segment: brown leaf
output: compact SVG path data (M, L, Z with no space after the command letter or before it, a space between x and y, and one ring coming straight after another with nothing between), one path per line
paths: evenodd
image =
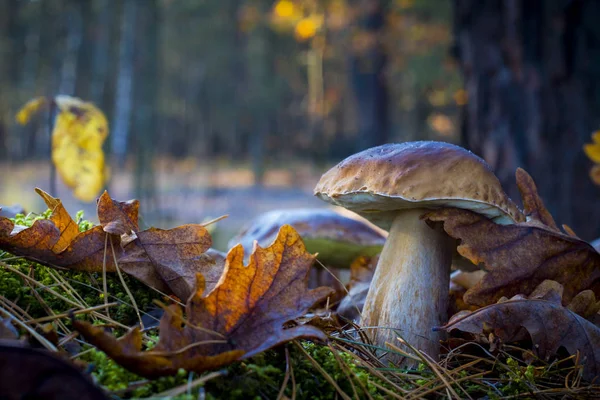
M600 277L600 254L589 244L579 239L563 234L540 223L533 225L528 222L509 225L499 225L480 215L469 211L456 209L442 209L428 213L423 217L431 221L443 221L445 231L454 238L462 240L458 249L459 253L476 264L483 263L488 273L473 287L466 292L464 299L468 304L483 306L494 303L503 296L511 297L517 294L529 295L540 283L547 279L559 282L564 288L563 300L566 304L580 291L590 288Z
M350 267L350 271L351 275L349 284L347 286L347 293L342 299L336 310L339 315L351 320L359 318L367 296L371 281L375 271L379 257L359 257L353 261Z
M119 260L119 266L127 273L134 276L149 285L163 291L170 291L183 300L187 299L193 292L197 273L202 273L205 278L208 292L213 289L223 272L224 265L215 263L211 257L203 253L211 247L212 240L208 232L203 226L196 224L190 224L167 230L152 228L136 233L137 239L126 246L124 250L124 254ZM161 289L164 285L169 289Z
M52 210L52 213L50 219L58 229L60 233L59 238L52 248L52 252L59 253L68 247L71 242L79 233L79 229L77 224L68 213L62 204L61 200L53 197L39 188L35 188L35 190L44 200L48 208Z
M97 212L100 224L105 232L121 237L121 244L123 247L132 241L136 239L135 232L139 231L138 221L139 201L135 200L124 202L116 201L110 198L106 190L98 200L97 208Z
M480 334L484 332L484 328L492 328L495 336L499 338L504 342L510 342L520 336L521 329L525 328L529 333L534 346L533 351L537 353L539 357L546 359L555 354L562 345L570 354L574 354L578 351L584 356L580 358L584 365L583 377L590 381L595 377L600 375L600 328L568 309L554 302L544 300L526 299L524 300L511 300L501 303L490 305L470 313L464 312L451 318L450 323L438 329L449 331L454 329L475 334Z
M537 188L531 176L522 168L518 168L516 172L516 182L521 195L524 207L524 213L528 220L532 220L537 221L546 226L550 229L558 232L559 230L552 216L546 208L538 193Z
M584 290L575 296L567 306L568 309L578 314L587 319L592 317L597 314L600 310L600 301L596 301L596 296L592 290Z
M107 272L116 272L115 260L124 271L150 286L167 293L172 293L182 299L186 299L192 294L197 272L204 274L209 290L215 286L224 268L223 263L215 263L211 257L203 254L210 247L212 240L208 232L202 225L196 224L185 225L168 230L152 228L139 232L138 221L139 201L119 202L111 199L106 191L99 199L97 206L98 216L101 224L85 232L79 232L77 225L68 214L59 200L36 188L53 212L49 220L37 220L31 227L18 230L8 218L0 217L0 248L20 256L51 266L94 272L101 272L105 260ZM111 255L114 248L115 258Z
M249 266L243 266L243 247L239 245L230 250L227 256L225 270L217 286L209 293L205 295L203 275L198 274L198 289L188 301L186 307L187 322L183 318L183 312L180 307L173 305L167 308L160 324L160 341L153 350L141 352L141 334L136 328L119 341L101 328L82 321L74 321L74 326L88 340L130 371L149 378L176 373L181 368L198 373L226 365L238 359L250 357L269 348L296 338L307 337L324 339L323 333L315 327L304 325L284 330L284 323L302 316L314 304L332 293L330 288L307 289L308 273L315 257L307 253L299 235L288 224L281 228L277 238L269 248L257 247L250 257Z
M106 235L101 226L97 226L85 232L79 233L61 252L54 252L63 246L59 242L66 237L54 223L52 219L35 221L31 227L17 230L12 220L0 216L0 248L13 254L53 267L64 267L75 270L95 272L102 270L102 266ZM111 272L115 271L114 263L109 258L107 265L107 271Z
M210 248L212 241L209 233L202 225L194 224L185 225L168 230L153 228L139 232L138 221L139 202L137 200L125 202L121 202L111 199L106 190L98 200L98 215L100 223L105 231L114 235L119 235L121 239L122 256L118 258L118 264L125 272L135 277L148 285L161 291L173 293L178 297L185 300L193 293L197 273L202 273L207 284L207 290L211 290L215 286L223 271L224 264L216 264L213 259L203 253Z
M49 352L43 350L25 347L21 343L14 341L1 341L0 346L0 391L2 400L33 399L53 399L74 400L78 399L101 400L108 399L102 390L95 385L90 377L78 370L72 363Z

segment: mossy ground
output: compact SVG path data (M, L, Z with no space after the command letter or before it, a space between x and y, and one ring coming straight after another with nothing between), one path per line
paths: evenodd
M84 343L80 347L75 358L88 364L88 369L98 384L105 388L115 398L148 398L177 387L185 388L184 393L168 398L181 399L197 399L201 395L207 399L275 399L282 393L289 398L304 399L339 399L341 391L351 398L387 399L391 397L390 393L428 398L444 397L452 391L460 398L481 398L496 399L508 397L533 398L543 391L559 394L566 390L576 398L589 398L585 387L579 392L580 380L572 362L548 364L543 362L529 365L518 358L522 351L474 356L447 358L445 367L421 364L418 369L409 371L382 364L359 344L336 341L329 344L320 344L307 341L297 341L265 352L250 359L230 365L220 375L188 389L187 385L201 376L181 370L176 376L149 381L125 370L104 354ZM5 301L20 308L22 318L36 319L70 310L74 306L56 297L57 293L85 307L99 306L105 302L101 274L52 269L0 251L0 294ZM139 318L119 277L110 273L107 277L108 300L119 304L110 308L110 318L126 326L136 325ZM133 295L141 312L151 310L154 300L166 301L160 294L131 278L123 276L125 283ZM31 226L35 220L49 217L49 210L39 215L19 215L13 220L20 225ZM70 334L70 323L68 317L52 323L59 337L63 338ZM10 269L15 269L53 291L53 293L31 284ZM149 339L145 345L151 348L158 340L158 332L150 330L145 333ZM82 232L92 226L79 212L76 219ZM78 318L94 319L89 314L81 314ZM445 381L440 379L440 374L446 375ZM573 388L564 389L567 383ZM117 335L124 331L115 329ZM337 388L330 382L336 382Z
M198 391L203 390L207 399L249 399L276 398L284 381L289 362L294 371L294 389L291 382L287 391L290 396L293 389L298 399L336 399L336 390L312 365L308 359L293 346L288 345L289 358L286 359L284 348L267 351L251 359L231 365L223 372L224 376L207 382L204 386L194 388L191 393L174 397L178 399L198 398ZM122 368L100 351L83 346L79 359L89 363L92 375L101 386L123 398L151 397L161 392L184 384L198 377L182 370L175 376L148 381ZM0 251L0 260L55 292L93 308L104 303L104 294L102 282L102 274L53 269ZM48 316L50 311L57 314L66 312L74 307L50 292L29 284L20 276L6 268L0 268L0 293L27 313L29 317L35 319ZM341 389L351 392L352 387L344 371L350 371L368 387L370 378L368 372L357 367L356 363L345 354L335 357L329 348L302 340L301 345L338 383ZM107 277L107 290L110 302L119 302L117 306L110 308L110 318L130 327L138 322L138 318L119 276L110 273ZM164 300L161 295L134 279L124 275L125 282L135 299L140 312L147 311L153 307L153 300ZM50 217L51 209L41 214L17 215L13 220L17 225L30 226L37 220ZM91 222L84 220L81 211L76 217L81 232L93 227ZM53 324L61 337L69 333L61 331L70 327L69 319L62 319L63 327ZM384 399L371 384L368 390L374 399ZM157 341L157 332L150 331L146 334ZM344 369L339 365L340 359L345 365ZM90 318L86 314L77 318Z

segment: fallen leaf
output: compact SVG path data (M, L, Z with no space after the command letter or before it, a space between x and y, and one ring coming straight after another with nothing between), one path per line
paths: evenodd
M109 399L100 388L95 385L90 377L85 375L70 362L47 351L26 347L21 342L4 340L0 344L0 388L1 398L6 400L29 399L51 399L74 400L78 399L101 400Z
M377 264L379 256L373 257L360 257L353 261L350 267L350 281L346 288L347 293L341 301L336 310L338 314L350 320L356 320L360 317Z
M138 211L139 205L138 201L120 202L112 200L106 191L98 200L98 216L101 224L85 232L79 232L77 225L68 214L59 200L36 188L36 190L53 211L49 220L37 220L30 228L17 228L9 218L0 217L0 248L18 256L24 257L52 267L63 267L74 270L94 272L101 272L105 262L107 272L116 272L115 258L123 271L152 287L185 300L193 293L197 273L203 273L208 290L212 289L218 281L224 268L224 263L216 263L210 256L202 254L210 248L212 240L208 232L202 225L194 224L185 225L167 230L152 228L138 232Z
M198 273L197 290L187 303L185 321L182 309L176 305L168 306L160 323L160 341L151 351L141 351L141 333L136 327L119 341L103 329L83 321L74 321L74 327L89 341L124 367L135 373L149 378L174 374L180 368L199 373L226 365L236 360L247 358L287 341L302 337L324 339L324 334L317 328L305 325L284 329L284 324L305 314L312 305L322 300L332 292L330 288L307 289L308 272L316 257L307 253L300 237L289 225L281 227L278 237L269 248L256 247L250 258L248 266L243 265L244 252L241 244L235 247L227 254L225 270L217 286L209 294L204 291L204 277Z
M539 284L548 279L556 281L564 286L563 301L568 302L582 290L594 288L600 279L600 254L587 242L559 231L551 215L545 208L533 181L525 171L518 169L517 180L523 199L527 221L510 225L499 225L484 217L470 211L455 209L441 209L425 214L423 218L432 222L443 222L445 231L452 237L461 241L458 252L475 264L483 264L487 274L473 287L466 292L464 299L468 304L483 306L494 303L503 296L511 297L517 294L529 295Z
M63 267L75 270L95 272L102 271L106 234L100 225L84 232L78 232L74 237L76 225L59 200L38 189L37 192L42 196L48 207L54 209L50 219L37 220L30 228L16 226L10 219L0 216L0 248L13 254L53 267ZM107 261L107 271L115 272L114 264L110 258ZM118 246L118 237L113 240Z
M198 224L189 224L166 230L155 228L139 231L138 222L139 201L121 202L111 199L106 190L98 201L98 216L104 231L120 237L122 254L118 259L119 268L159 291L174 293L180 299L186 300L193 292L196 281L196 274L200 273L204 276L207 292L213 289L223 272L224 264L218 264L209 256L204 254L212 244L211 236L203 226Z
M430 221L442 221L446 232L454 238L462 240L458 249L459 253L476 264L483 263L485 269L488 273L473 287L466 292L464 299L468 304L483 306L494 303L503 296L510 297L517 294L529 294L542 282L547 279L554 280L564 285L564 300L569 301L580 291L590 288L600 277L600 256L591 245L583 241L540 226L531 226L526 223L510 225L498 225L484 217L470 211L455 209L441 209L429 213L424 217Z
M547 359L555 354L562 345L570 354L574 354L578 351L584 356L580 358L584 366L583 374L584 378L590 381L600 374L600 328L558 303L552 301L532 299L515 299L487 306L472 312L463 311L451 318L448 324L438 329L449 331L456 329L474 334L481 334L491 330L496 337L506 343L520 339L523 327L528 331L534 346L533 350L540 358Z
M597 301L594 292L591 290L584 290L575 296L567 306L567 308L576 313L587 319L591 318L597 314L600 310L600 301Z
M524 213L528 221L534 220L539 222L549 229L560 232L552 216L546 208L538 193L537 188L533 179L526 171L519 167L516 172L516 180L521 196L524 207Z
M71 217L62 204L61 200L53 197L49 194L39 188L35 188L35 190L44 200L46 204L52 211L52 213L49 219L59 230L59 238L52 248L53 253L59 253L68 247L73 240L79 233L78 225Z
M105 232L121 237L121 245L124 246L136 239L135 231L139 231L138 221L139 207L139 200L134 200L123 202L116 201L110 198L106 190L100 197L97 204L97 212L100 224Z

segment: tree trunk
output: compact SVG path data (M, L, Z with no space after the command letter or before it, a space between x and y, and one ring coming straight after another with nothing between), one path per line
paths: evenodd
M590 141L591 130L597 129L600 118L596 112L600 96L600 27L596 22L600 14L600 3L592 0L559 0L553 1L531 0L454 0L455 14L456 53L461 65L469 98L464 120L463 135L464 145L485 158L492 166L511 197L518 197L514 176L516 167L522 167L529 171L536 180L541 196L558 222L571 225L580 236L591 239L598 235L598 224L589 222L599 220L600 211L595 204L600 191L594 187L588 175L591 164L582 152L583 143Z
M68 1L66 5L66 23L67 33L66 48L62 62L61 77L59 89L59 94L69 95L71 96L75 95L75 91L77 78L77 72L78 56L81 45L83 41L83 20L81 10L82 3L75 1Z
M272 92L272 80L270 68L268 27L259 22L248 34L246 41L246 62L247 70L246 74L248 87L247 108L251 114L250 138L249 148L254 178L254 183L257 187L262 185L265 172L266 142L270 127L271 109L270 103Z
M144 77L144 84L135 85L134 96L136 108L133 119L132 129L135 146L135 197L141 200L144 205L144 211L149 215L152 208L156 206L155 201L154 172L152 163L157 134L157 125L156 120L159 78L158 73L158 13L156 0L145 0L144 7L139 10L137 29L137 45L135 51L135 75Z
M132 101L132 93L134 86L133 82L134 78L134 50L136 17L138 0L125 0L123 7L123 13L121 23L121 33L119 47L119 56L118 73L116 87L114 121L112 132L111 151L116 161L120 167L124 166L125 161L127 154L132 111L133 106Z
M386 57L381 45L381 38L383 31L385 19L381 1L377 0L359 0L360 15L357 24L360 31L354 38L351 59L351 78L356 100L359 129L358 151L386 143L389 137L388 98L388 92L384 74L386 63Z

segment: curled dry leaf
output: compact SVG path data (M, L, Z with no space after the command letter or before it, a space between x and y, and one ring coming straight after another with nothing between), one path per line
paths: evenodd
M480 334L491 330L495 336L505 343L522 339L523 328L527 330L534 345L533 351L540 357L546 359L555 354L562 345L570 354L575 354L578 350L582 356L580 360L584 365L584 379L591 380L600 374L600 328L585 319L569 309L554 301L534 299L513 299L484 307L472 312L462 311L451 318L448 324L438 329L449 331L454 329L475 334Z
M182 309L176 305L168 306L160 323L160 342L150 351L141 351L141 333L136 327L124 337L118 340L101 328L82 321L74 321L74 327L89 341L130 371L149 378L173 374L180 368L199 373L226 365L236 360L249 357L284 342L300 337L325 339L323 333L317 328L307 325L284 329L284 324L305 314L312 305L322 300L333 292L330 288L307 289L308 273L315 257L307 252L298 234L290 226L284 225L271 246L267 248L257 247L250 257L249 266L243 266L244 253L241 244L235 247L227 254L225 270L217 286L209 293L205 295L203 275L198 274L198 289L187 302L185 321Z
M351 320L359 318L361 314L375 270L379 257L365 257L361 256L354 260L350 267L350 281L347 287L347 294L343 298L337 308L337 313L342 316Z
M531 177L524 170L518 170L517 175L518 185L520 189L528 218L527 222L510 225L499 225L482 216L466 210L450 209L437 210L424 215L424 219L434 222L443 222L445 231L454 238L462 240L457 252L475 264L483 264L487 274L473 287L466 292L464 299L468 304L483 306L494 303L503 296L511 297L517 294L529 295L545 279L555 280L564 286L563 300L567 303L580 291L594 287L600 279L600 254L587 242L559 231L552 217L545 208Z
M533 179L526 171L519 167L516 172L516 177L517 185L519 189L524 207L524 213L528 221L534 220L540 223L549 229L559 232L559 230L552 216L546 208L538 193L537 188Z

